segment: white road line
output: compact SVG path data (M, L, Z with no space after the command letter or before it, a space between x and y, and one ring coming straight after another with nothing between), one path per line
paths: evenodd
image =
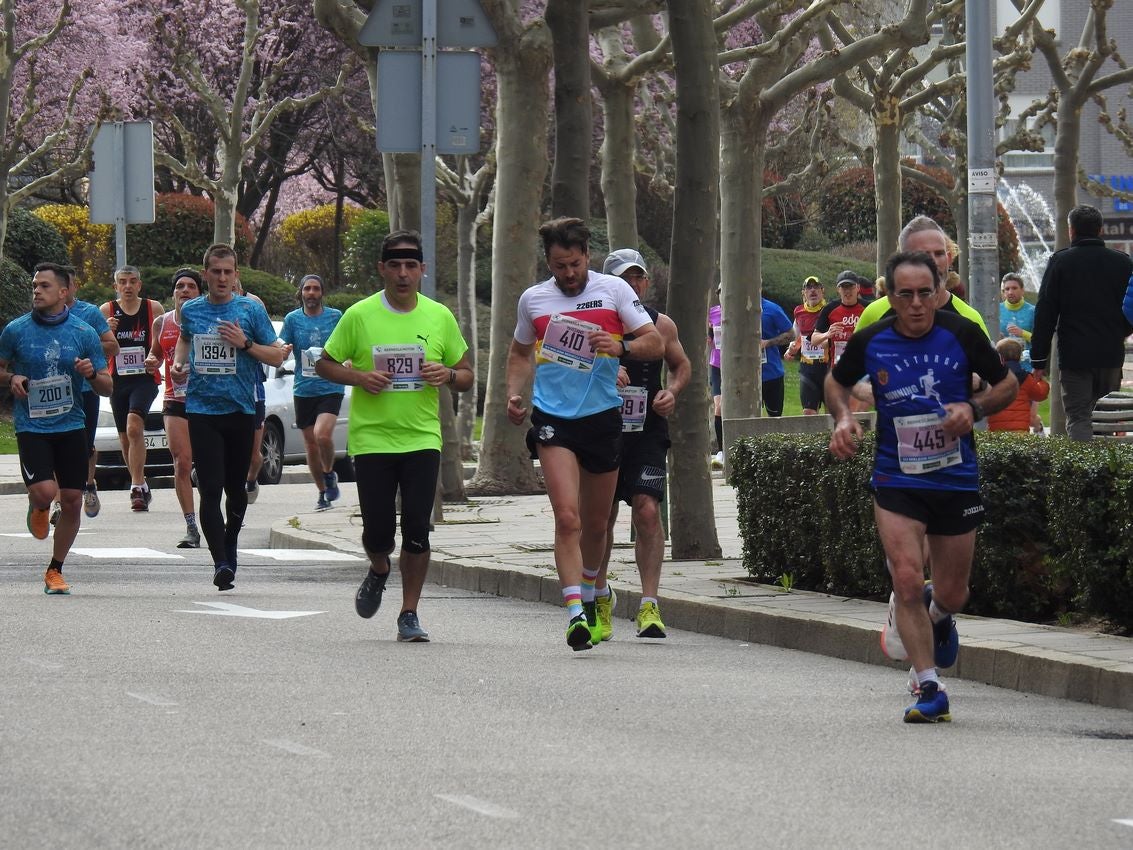
M333 550L323 549L238 549L240 553L254 555L280 561L288 561L292 560L308 562L314 561L321 562L357 562L365 560L358 556Z
M229 603L219 602L193 602L193 604L205 606L214 610L175 610L176 613L205 614L224 616L269 619L286 619L327 613L322 611L267 611Z
M284 739L266 739L262 741L264 743L297 755L327 758L329 757L329 753L294 742Z
M177 702L168 699L164 697L148 694L143 694L131 692L126 692L127 696L155 706L163 707L178 706Z
M1124 825L1128 826L1133 827L1133 819L1114 819L1113 822Z
M51 662L33 658L25 657L22 660L29 664L46 669L53 670L61 669L63 665L59 663Z
M183 555L166 553L154 549L142 547L121 547L119 548L72 548L70 552L94 558L111 559L173 559L184 560Z
M519 818L519 814L514 811L480 799L465 795L435 794L438 798L469 809L483 815L494 818L515 819Z

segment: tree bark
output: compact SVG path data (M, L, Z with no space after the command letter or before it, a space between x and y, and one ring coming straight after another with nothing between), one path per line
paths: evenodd
M604 137L600 148L601 182L606 215L609 246L611 250L623 247L639 248L636 211L636 187L634 177L635 142L634 129L634 86L626 83L616 71L595 78L602 97L602 107L604 119ZM599 39L607 58L607 64L615 67L627 61L621 48L620 37L616 32L602 32Z
M589 46L588 3L584 0L548 0L545 18L552 34L554 71L555 156L552 174L552 212L554 216L574 216L585 220L589 218L589 174L593 141Z
M897 242L902 225L901 219L902 197L900 153L899 149L901 119L899 98L891 95L874 101L873 116L876 138L876 153L874 161L877 234L876 269L883 269L887 258L896 250Z
M673 238L667 310L677 325L679 337L692 362L692 377L669 420L671 440L670 510L671 556L675 559L703 559L720 557L721 551L715 524L710 473L706 461L710 451L707 364L702 355L711 284L715 268L716 218L720 172L718 157L710 153L719 150L720 130L717 51L710 0L670 0L669 11L677 86L676 186L675 190Z

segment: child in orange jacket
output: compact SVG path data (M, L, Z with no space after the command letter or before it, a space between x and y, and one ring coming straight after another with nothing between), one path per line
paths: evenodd
M1019 392L1013 401L1002 411L988 416L988 427L990 431L1004 431L1029 432L1031 423L1031 404L1047 399L1050 391L1049 383L1024 370L1021 363L1023 348L1016 339L1006 338L996 343L996 348L1005 364L1019 382Z

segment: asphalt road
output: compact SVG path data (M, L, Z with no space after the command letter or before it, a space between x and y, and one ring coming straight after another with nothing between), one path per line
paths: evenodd
M622 622L618 639L589 652L572 653L563 641L564 614L554 607L429 586L419 614L433 642L401 645L394 640L399 594L395 581L378 616L366 622L353 613L352 598L364 565L317 552L243 555L235 592L216 593L206 552L174 549L182 530L170 490L159 492L149 515L129 514L125 493L104 493L104 514L87 524L65 569L75 591L70 597L45 597L40 580L48 544L22 536L24 497L0 496L5 525L0 545L0 844L11 847L818 847L1133 847L1133 714L957 681L950 683L955 723L930 727L902 725L904 676L887 669L679 631L662 642L637 642ZM309 501L310 485L264 488L241 539L241 548L265 548L269 524ZM150 548L150 554L113 552L122 546Z

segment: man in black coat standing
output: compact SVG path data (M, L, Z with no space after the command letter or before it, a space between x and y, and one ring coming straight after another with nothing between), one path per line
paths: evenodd
M1057 331L1061 394L1066 416L1067 435L1073 440L1087 441L1092 438L1092 416L1097 400L1120 387L1124 357L1124 340L1133 330L1121 310L1127 284L1133 271L1133 262L1127 254L1106 247L1101 237L1102 219L1100 210L1088 205L1080 205L1069 211L1068 222L1071 246L1053 254L1048 263L1040 288L1031 343L1031 358L1036 377L1041 378L1048 365L1053 334Z

